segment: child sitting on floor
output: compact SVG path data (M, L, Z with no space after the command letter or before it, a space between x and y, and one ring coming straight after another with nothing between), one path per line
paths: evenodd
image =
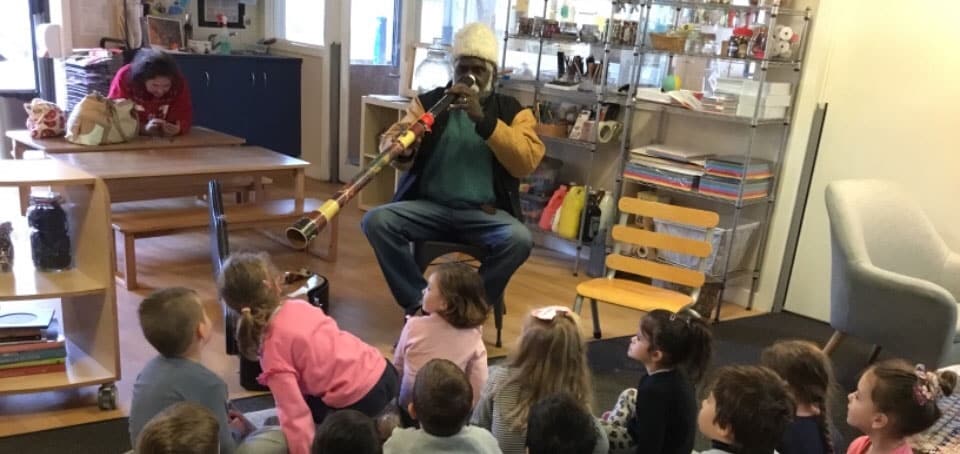
M761 353L761 365L768 367L785 380L796 407L795 417L787 429L782 440L777 449L780 454L834 454L827 405L835 385L832 367L829 359L817 345L806 341L790 340L778 341Z
M220 428L216 417L204 406L191 402L184 401L173 404L154 416L143 427L134 445L136 454L218 454L222 452L218 436Z
M697 422L700 432L712 442L712 448L700 454L773 454L794 414L794 409L785 382L770 369L757 366L729 366L717 370L708 396L702 403Z
M591 454L596 446L598 435L594 418L582 404L567 393L559 393L545 398L532 406L528 415L527 431L527 454Z
M859 379L856 390L848 395L847 423L865 433L851 443L846 454L912 454L912 450L906 437L922 432L934 424L942 415L937 403L938 397L951 394L957 382L957 375L951 372L929 373L922 365L912 366L904 360L888 360L869 367Z
M637 335L632 338L627 353L628 357L643 364L645 369L637 387L622 392L613 410L604 414L602 424L609 440L611 453L689 454L693 447L696 425L697 406L694 387L702 376L712 355L712 336L706 324L695 314L689 311L674 313L664 310L653 310L641 319Z
M505 454L525 454L528 416L531 407L545 397L561 392L569 393L586 408L591 408L593 397L590 371L586 356L586 345L580 330L579 317L566 306L550 306L533 310L525 321L517 349L507 359L505 367L491 368L489 378L479 401L474 410L471 423L491 431ZM593 453L603 454L608 452L608 442L599 424L595 419L598 438Z
M408 411L412 417L418 420L421 428L395 429L384 445L384 454L442 453L446 452L488 454L500 453L497 441L488 431L478 427L465 425L471 413L472 393L470 384L462 370L453 362L443 359L434 359L429 361L421 368L416 377L411 402L408 407Z
M305 301L283 299L280 283L282 278L266 254L240 253L231 255L224 264L218 280L219 293L227 305L240 314L236 336L241 355L252 360L260 360L263 372L257 380L269 387L276 401L281 428L291 454L308 454L314 439L315 428L331 410L354 409L371 417L378 415L397 395L399 390L399 377L395 368L374 348L348 332L340 330L333 319Z
M237 443L253 430L253 426L239 414L230 415L227 410L228 400L227 385L220 377L201 364L201 351L212 335L212 325L196 292L186 288L169 288L156 291L141 302L138 310L139 320L145 338L160 354L148 362L139 374L133 387L133 395L129 420L130 442L134 444L147 421L172 404L184 401L197 403L209 410L219 423L220 450L224 453L233 453Z
M473 268L461 263L440 265L429 277L423 292L422 308L430 315L410 318L404 326L394 353L394 363L402 377L399 400L400 408L405 408L411 401L415 378L420 368L428 361L435 358L447 359L453 362L467 374L473 391L471 406L478 400L488 374L486 350L482 338L482 326L490 309L486 302L482 278Z
M311 454L381 454L382 450L380 441L373 420L359 411L349 409L337 411L325 418L323 423L318 427Z

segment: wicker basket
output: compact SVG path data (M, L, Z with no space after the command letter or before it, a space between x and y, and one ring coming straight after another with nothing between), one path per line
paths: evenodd
M666 51L678 54L682 54L684 51L686 37L682 35L671 35L659 33L650 33L651 43L652 47L656 50Z

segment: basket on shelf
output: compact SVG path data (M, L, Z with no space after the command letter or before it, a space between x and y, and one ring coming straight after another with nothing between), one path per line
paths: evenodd
M674 53L681 54L684 52L686 38L684 35L680 35L661 33L650 33L651 43L652 47L656 50L667 51Z
M562 138L566 138L568 134L568 126L565 124L559 124L539 123L536 127L537 133L542 136L557 137Z

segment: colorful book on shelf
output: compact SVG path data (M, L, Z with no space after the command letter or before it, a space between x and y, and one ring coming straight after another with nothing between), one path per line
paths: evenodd
M749 180L758 179L763 179L772 177L772 167L770 162L766 160L755 158L751 158L748 165L745 157L741 156L724 156L710 158L706 160L705 167L706 174L715 176L740 179L745 178Z
M9 369L13 369L23 367L28 367L49 365L62 364L66 362L66 357L40 359L36 360L26 361L15 363L0 365L0 371Z
M0 329L0 349L8 346L35 343L49 341L62 341L60 334L59 324L56 319L52 319L46 327L38 329L26 328L11 328L7 331ZM33 331L25 332L19 331L23 329L28 329Z
M67 356L66 347L62 346L51 348L0 353L0 366L10 364L49 359L64 358Z
M0 357L9 353L17 353L38 350L46 350L51 349L66 348L65 338L60 334L57 339L24 342L6 343L0 343Z
M666 159L649 156L631 154L630 163L640 166L648 167L656 169L685 175L698 177L704 175L704 168L699 166Z
M62 361L61 363L37 365L5 369L0 369L0 378L5 378L18 377L50 373L65 372L66 370L66 364Z
M624 177L639 181L686 191L692 191L697 184L698 176L681 173L645 166L631 162L625 166Z
M743 185L743 191L742 200L749 200L763 198L768 196L770 183L770 179L756 180L745 180L725 178L710 175L706 175L700 179L698 191L703 194L729 200L737 200L739 196L740 186Z

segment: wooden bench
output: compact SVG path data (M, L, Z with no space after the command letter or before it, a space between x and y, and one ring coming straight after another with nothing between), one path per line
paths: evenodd
M127 289L132 290L137 288L135 239L161 236L209 228L209 211L205 205L185 208L136 210L112 213L112 227L115 245L117 240L122 240L124 265L117 267L117 281ZM295 199L282 199L256 203L232 205L225 206L225 214L228 225L231 230L262 228L274 226L289 226L305 214L318 208L323 202L318 199L306 198L302 210L295 209ZM329 241L325 249L316 248L317 240L307 249L313 254L330 261L336 261L338 222L336 217L325 230L329 230ZM279 241L285 242L284 237L264 232Z

